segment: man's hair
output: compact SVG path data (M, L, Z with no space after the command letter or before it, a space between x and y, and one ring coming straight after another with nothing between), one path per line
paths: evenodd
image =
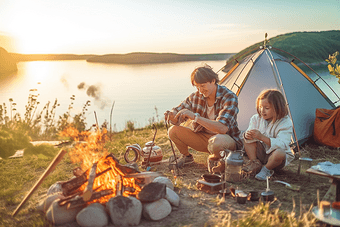
M259 101L265 99L267 99L269 104L271 104L273 107L275 112L275 116L273 118L272 122L274 122L277 120L281 119L287 115L288 114L288 110L286 101L284 97L281 92L275 89L268 89L263 91L259 94L259 95L256 100L256 105L257 113L258 113L260 117L262 117L261 114L259 107Z
M198 67L192 72L191 77L191 82L194 87L194 82L201 84L208 82L212 82L214 79L216 85L219 81L218 74L214 72L210 66L206 64L204 66Z

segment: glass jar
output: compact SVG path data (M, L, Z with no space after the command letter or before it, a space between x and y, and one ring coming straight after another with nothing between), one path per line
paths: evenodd
M225 180L229 182L237 182L241 181L243 177L242 176L241 172L243 163L243 157L241 151L230 151L228 155L225 159Z

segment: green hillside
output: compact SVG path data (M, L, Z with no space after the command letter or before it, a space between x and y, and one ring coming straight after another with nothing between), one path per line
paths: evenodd
M132 53L124 54L112 54L90 57L92 58L87 59L88 62L107 63L130 64L141 64L164 63L179 62L192 61L197 61L220 60L225 60L234 54L225 53L215 54L186 54L164 53L159 53L137 52Z
M322 62L326 63L324 59L327 59L329 54L332 54L336 51L340 51L340 30L332 30L334 31L311 32L299 32L289 33L277 36L269 39L267 46L271 46L285 51L295 56L300 59L306 63L318 63ZM235 58L239 60L251 53L256 51L259 47L263 45L263 42L259 42L241 51L232 57L228 61L228 69L233 66ZM279 55L280 54L290 59L292 59L292 57L279 51Z

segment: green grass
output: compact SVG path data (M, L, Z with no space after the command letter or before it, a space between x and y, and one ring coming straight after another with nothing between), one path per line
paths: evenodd
M255 227L276 226L274 227L292 226L290 227L297 226L311 226L315 225L316 221L309 213L305 213L301 216L296 219L294 211L290 212L285 212L277 208L271 210L270 203L260 203L247 212L245 217L239 220L235 220L231 222L231 226L246 227L250 226Z
M44 195L49 187L56 182L70 178L74 165L70 163L68 157L65 157L63 161L57 167L43 182L26 203L15 217L13 218L11 214L44 172L59 150L51 146L43 145L34 148L30 148L23 158L7 159L0 160L0 208L0 226L52 226L45 218L45 216L35 210L36 203L40 200L41 195Z

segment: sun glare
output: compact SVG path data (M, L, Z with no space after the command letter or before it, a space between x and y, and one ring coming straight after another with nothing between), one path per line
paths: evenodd
M43 62L38 61L34 62L31 62L26 69L27 71L27 75L29 75L30 76L29 81L32 81L34 85L35 84L39 84L47 82L49 79L48 75L50 75L51 66L47 63L49 62Z
M50 18L45 19L45 15L42 13L31 13L28 11L21 9L16 13L21 16L12 18L11 25L11 32L16 39L18 48L18 53L29 54L47 54L56 52L58 48L57 44L61 42L62 37L66 35L59 31L62 29L59 23L62 19L57 20L53 15L49 15ZM44 12L44 8L38 8L39 12Z

